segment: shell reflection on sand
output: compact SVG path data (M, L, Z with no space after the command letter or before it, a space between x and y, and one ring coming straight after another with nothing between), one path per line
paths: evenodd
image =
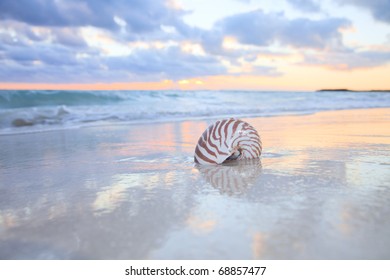
M260 176L262 169L261 161L258 157L258 159L251 159L239 161L233 161L219 165L203 165L197 164L196 167L202 175L214 188L218 189L221 193L226 194L239 194L244 193L250 189L254 184L255 180Z

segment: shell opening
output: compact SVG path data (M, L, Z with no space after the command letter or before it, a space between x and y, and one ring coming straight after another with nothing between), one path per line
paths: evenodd
M239 159L241 155L241 150L239 147L237 150L236 148L233 152L224 162L231 161L233 161Z

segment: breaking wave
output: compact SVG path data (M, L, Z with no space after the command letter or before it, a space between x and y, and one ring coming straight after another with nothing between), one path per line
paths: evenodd
M390 92L271 92L249 91L60 91L26 90L15 91L3 90L0 94L0 134L4 134L47 129L57 129L104 122L151 122L192 119L200 118L237 117L272 116L294 114L307 114L329 110L390 107Z

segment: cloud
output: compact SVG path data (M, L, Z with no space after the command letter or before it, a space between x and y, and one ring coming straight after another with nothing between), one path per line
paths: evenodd
M342 35L339 30L346 27L350 27L351 24L348 20L340 18L333 18L317 20L311 20L302 18L292 20L286 24L278 35L278 39L285 44L297 47L305 47L321 49L330 48L337 48L342 47Z
M375 19L388 23L390 23L390 1L388 0L346 0L340 1L342 0L337 0L338 3L343 5L345 4L349 4L362 7L368 9L372 14Z
M220 20L209 30L199 28L188 25L183 20L184 11L171 5L167 1L157 0L76 1L22 0L18 1L2 0L0 4L0 82L82 83L107 82L156 81L166 79L177 80L216 75L240 75L281 76L283 71L278 66L296 62L297 53L304 53L302 64L309 65L324 65L330 68L347 70L365 67L374 67L389 62L389 54L383 51L360 51L346 48L343 44L341 28L351 27L351 22L343 18L330 17L321 19L313 19L302 17L289 19L284 13L269 13L259 10L231 15ZM312 12L319 10L318 1L289 0L290 5L299 5L299 9ZM277 46L284 56L295 55L294 60L287 62L271 48ZM262 58L264 53L278 57L276 63L272 59ZM370 7L374 7L379 1L373 1ZM185 49L186 43L189 49Z
M187 78L226 74L227 70L217 59L209 55L205 56L195 55L183 52L179 47L172 46L164 49L138 49L130 55L125 57L114 57L106 59L106 64L110 70L128 71L134 77L145 77L149 75L155 79L171 79L178 80Z
M310 0L288 0L288 3L295 8L304 12L320 12L321 10L320 6L316 1Z
M118 30L122 27L118 22L119 18L125 23L125 27L128 32L143 33L159 31L161 24L170 25L174 25L180 22L179 18L184 12L180 10L169 8L165 1L147 0L128 0L106 1L84 0L85 1L71 0L63 1L41 0L2 0L0 3L0 20L8 19L23 22L35 26L77 27L90 26L112 30Z
M351 50L347 50L339 52L332 52L320 54L304 54L304 62L301 64L308 65L324 66L334 70L345 70L347 71L356 69L369 68L381 66L386 64L390 62L390 51L358 51L350 49Z
M226 18L217 22L215 28L210 33L203 37L203 43L207 49L211 44L215 49L215 45L219 40L219 45L224 36L233 36L242 44L261 46L268 46L274 43L278 43L298 48L310 48L323 49L333 47L337 44L342 45L341 41L342 35L338 29L352 25L347 19L339 18L330 18L317 20L313 20L305 18L289 19L282 13L265 13L259 10L249 12L235 15Z
M0 80L4 82L10 81L55 82L87 82L102 81L111 82L169 79L175 80L194 77L226 74L227 70L217 58L210 55L196 55L182 51L179 46L181 41L196 35L201 31L183 24L180 18L182 12L165 4L165 1L146 0L118 1L36 1L28 1L16 4L12 1L0 1L0 20L3 24L0 30ZM90 38L83 38L89 34L84 31L86 25L91 25L98 31L96 36L100 42L96 45L90 45ZM125 49L127 54L107 53L103 33L112 42L115 48L119 47ZM150 47L156 42L162 44L157 40L162 40L163 46L159 48ZM130 42L139 43L148 48L130 46ZM26 7L30 12L26 13Z
M162 49L134 49L130 55L124 56L101 56L98 50L80 48L78 52L61 45L56 46L41 44L31 48L27 51L25 47L17 47L7 48L0 58L0 81L9 82L65 82L106 82L157 81L165 79L179 80L187 78L227 74L227 69L217 59L211 56L201 56L183 52L180 48L174 46ZM80 53L85 54L80 57Z
M84 80L89 74L93 79L93 76L100 67L97 50L81 47L77 49L58 44L48 44L44 42L39 42L31 45L19 45L15 44L6 46L0 52L0 81L5 82L40 82L44 83L49 82L57 83L60 82L75 81L84 82ZM89 57L83 58L78 57L81 51L89 54Z
M87 82L106 81L153 80L161 78L176 79L227 73L225 67L215 58L209 55L198 56L182 52L177 46L183 40L195 35L200 31L187 25L180 19L184 12L165 1L150 0L80 1L22 0L18 1L2 0L0 4L0 81L65 82ZM90 44L90 38L83 38L89 34L84 32L86 28L94 28L99 31L98 37L106 32L108 38L118 46L129 50L131 55L108 56L103 42L100 38L100 46ZM147 45L153 44L158 40L168 42L175 40L176 47L169 47L140 49L129 47L130 41Z
M50 28L42 27L36 27L30 26L24 23L11 21L0 21L2 25L1 24L0 31L0 43L8 45L23 46L27 47L33 44L44 42L48 44L59 44L71 47L88 47L83 37L78 29L69 28L65 27L54 27Z
M86 47L87 45L84 39L81 34L77 30L73 30L68 28L62 28L58 29L55 29L51 31L52 35L59 44L65 45L73 47Z

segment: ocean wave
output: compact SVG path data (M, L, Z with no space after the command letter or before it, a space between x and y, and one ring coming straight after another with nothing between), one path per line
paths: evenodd
M102 123L139 122L151 122L206 118L272 116L294 114L306 114L329 110L390 107L390 94L386 93L361 92L357 93L349 92L264 92L246 91L240 92L232 91L94 91L0 91L0 134L14 133L47 129L59 129L69 127Z
M124 100L131 99L131 95L126 95L120 92L94 91L38 91L21 90L17 91L0 91L0 108L4 109L9 108L22 108L48 106L63 105L69 106L88 105L99 105L110 104L123 101Z

